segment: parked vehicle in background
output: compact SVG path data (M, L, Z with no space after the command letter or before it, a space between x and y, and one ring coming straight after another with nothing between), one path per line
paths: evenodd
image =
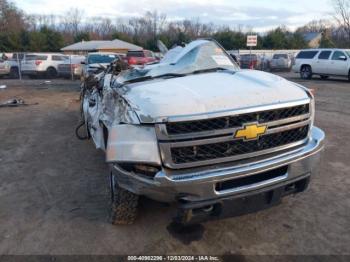
M117 59L121 59L121 54L104 52L93 52L95 53L90 53L86 56L85 60L80 63L84 65L82 69L82 79L87 78L89 75L94 74L101 70L102 70L107 67L110 63Z
M146 50L142 50L138 51L128 51L126 56L126 60L129 65L142 65L150 63L159 61L152 51Z
M65 61L61 64L58 65L58 75L59 77L70 78L73 76L75 78L80 78L82 74L83 67L82 62L85 61L85 56L71 56L70 58Z
M350 50L342 49L309 49L305 50L301 50L296 57L295 62L293 66L293 71L296 73L300 73L300 77L303 79L311 79L313 75L319 75L322 79L326 79L331 76L345 77L350 80Z
M8 76L15 79L19 78L19 70L20 66L19 66L18 62L21 62L22 57L23 59L23 54L16 54L18 53L13 54L10 56L3 53L1 54L0 55L0 77L4 76ZM17 61L17 57L18 55L18 59Z
M240 58L239 54L236 54L230 53L230 55L232 58L237 64L238 65L240 66Z
M285 70L290 71L292 67L292 59L291 55L284 53L276 53L278 54L274 54L269 62L269 67L271 71L278 70Z
M240 55L240 67L243 69L254 69L261 70L262 65L261 64L261 59L259 55L255 54L242 54L244 55Z
M62 63L69 58L67 55L52 53L27 53L24 57L22 64L22 74L30 77L31 78L35 78L39 76L45 76L43 77L53 78L58 76L58 65Z

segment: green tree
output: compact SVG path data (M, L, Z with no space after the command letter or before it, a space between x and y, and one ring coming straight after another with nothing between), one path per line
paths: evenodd
M46 44L45 45L45 51L53 52L58 51L63 47L63 38L61 33L49 28L45 26L46 27L41 28L40 33L44 36Z
M4 52L9 52L17 50L20 50L19 38L17 33L7 32L0 32L0 50Z
M129 35L125 33L115 31L115 32L112 33L111 38L112 39L117 39L128 42L133 42L132 36L131 38L130 35Z
M79 32L75 35L74 40L74 42L89 41L90 41L90 34L87 32Z
M22 48L18 51L29 51L30 41L30 33L28 31L24 30L22 30L19 35L19 39L21 47Z
M334 42L333 42L327 34L323 33L322 36L320 43L320 48L334 48L335 46Z
M229 29L224 29L217 32L213 35L213 38L221 44L225 49L230 50L236 49L245 48L246 42L246 35L239 31L237 32L233 31Z
M288 37L286 36L290 33L283 27L279 27L275 29L268 32L263 41L263 47L267 49L285 49L289 48Z
M304 38L302 34L297 32L294 32L290 37L289 42L289 48L294 49L300 49L307 48L307 43Z
M46 39L45 35L39 32L33 31L35 32L30 32L29 43L29 50L32 51L36 52L45 51L42 49L46 47Z

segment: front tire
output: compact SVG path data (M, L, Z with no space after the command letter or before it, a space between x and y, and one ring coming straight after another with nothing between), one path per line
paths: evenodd
M308 80L312 78L312 70L310 66L309 65L306 65L302 66L302 67L300 71L300 76L302 79L306 79Z
M57 70L54 68L53 67L49 67L46 71L46 77L50 79L55 78L58 76Z
M117 183L115 175L111 174L110 178L111 188L111 223L114 225L124 225L133 224L137 216L138 202L139 196L135 194L120 187Z
M10 70L10 78L14 79L18 79L19 78L19 74L18 69L17 67L12 67Z

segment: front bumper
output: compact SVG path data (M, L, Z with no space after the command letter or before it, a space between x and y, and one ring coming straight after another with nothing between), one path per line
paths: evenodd
M266 209L279 204L281 202L282 198L288 195L295 194L306 190L310 181L310 173L291 180L288 180L272 186L262 188L253 192L246 192L223 198L212 200L184 203L180 203L179 206L177 215L174 219L175 222L184 225L199 223L210 220L215 220L230 217L238 216Z
M128 172L122 169L117 165L113 165L112 170L117 177L118 183L121 187L139 195L144 195L155 200L163 202L172 202L177 201L189 203L203 203L205 206L205 201L216 200L232 196L239 195L243 193L252 195L264 188L277 188L283 184L309 176L313 173L317 172L321 155L320 152L323 148L324 140L325 136L323 131L314 126L311 131L311 135L307 144L293 150L285 152L281 152L273 156L243 163L234 162L223 166L209 166L198 169L191 168L177 171L164 169L156 174L155 179L146 178L140 175ZM250 183L222 190L217 190L217 184L222 182L234 180L270 171L282 167L287 167L286 172L276 177L262 181Z
M273 69L277 69L275 70L279 69L281 70L284 69L288 69L292 68L288 65L276 65L270 64L270 68Z

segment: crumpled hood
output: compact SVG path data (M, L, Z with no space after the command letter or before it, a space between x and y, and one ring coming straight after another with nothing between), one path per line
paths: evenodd
M221 72L208 73L175 78L155 80L132 84L124 96L132 105L141 122L146 123L151 123L166 117L205 114L223 111L240 109L255 106L260 106L299 100L309 98L304 90L293 83L275 75L259 71L249 70L243 70L235 73Z

